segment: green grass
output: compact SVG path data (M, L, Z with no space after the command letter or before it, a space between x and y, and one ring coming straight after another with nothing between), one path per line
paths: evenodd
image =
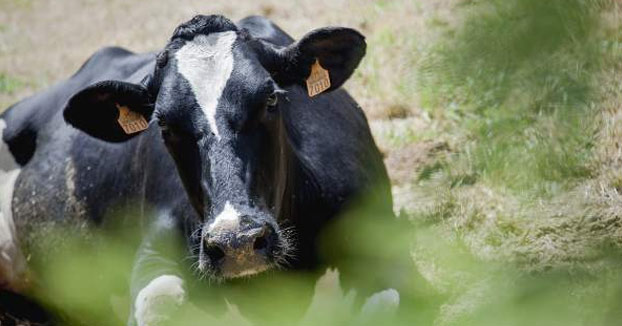
M595 106L595 79L601 70L603 53L600 39L595 37L601 27L598 22L599 8L589 1L548 1L524 0L500 1L490 0L467 4L461 7L465 17L464 25L445 31L445 36L432 47L424 60L419 76L423 104L436 116L454 116L454 127L463 130L468 140L463 146L459 165L488 184L512 189L520 193L528 192L536 196L556 194L573 186L577 181L591 176L591 150L593 146Z
M593 121L589 112L567 112L562 110L550 113L536 115L519 113L507 116L496 113L490 118L479 119L473 122L473 134L477 141L469 145L470 157L466 158L472 167L474 173L478 174L489 184L507 187L519 192L533 191L535 195L553 195L557 193L556 189L566 190L580 180L591 176L591 153L595 133Z
M18 90L24 86L24 83L17 79L4 73L0 72L0 93L9 94L11 94Z
M400 288L404 313L395 319L383 315L360 317L360 307L351 298L364 298L366 294L350 292L335 279L314 288L319 275L300 273L273 272L260 278L222 284L193 284L196 290L190 301L180 307L168 306L172 325L249 325L242 319L223 319L210 309L223 304L223 295L232 304L242 307L245 318L263 316L269 325L414 325L531 325L617 325L622 294L619 252L603 248L598 255L612 268L596 277L587 272L558 270L547 273L526 274L511 264L490 261L484 264L481 259L472 253L466 235L458 233L449 234L432 219L407 228L404 224L378 223L373 207L357 204L355 209L349 212L324 235L321 250L326 256L343 255L340 272L353 271L370 287L382 286L384 280L418 280L418 272L412 264L406 263L405 249L413 247L418 269L426 273L433 269L433 276L440 282L434 291L427 290L423 282ZM63 316L62 325L119 325L125 318L110 311L110 296L113 291L121 304L126 306L130 304L125 285L134 255L134 232L126 226L121 230L97 233L87 239L72 236L61 230L63 250L46 251L46 242L54 242L52 233L41 241L42 251L32 257L42 257L48 262L39 266L38 274L44 276L35 291L45 303ZM496 246L505 241L506 235L519 232L512 224L498 223L499 234L490 234L484 241ZM456 199L450 197L434 210L446 221L461 209ZM185 250L171 243L171 248L183 255ZM317 296L316 305L309 306L310 295ZM377 263L359 265L368 259ZM483 215L472 219L486 219Z
M415 17L409 14L416 12L416 3L408 1L378 1L362 10L363 16L371 29L366 33L368 46L366 55L363 62L355 74L355 80L359 89L353 92L361 92L366 101L366 110L374 118L397 118L407 116L412 114L417 104L417 93L415 87L415 75L411 73L415 68L419 52L418 47L420 40L421 31L412 29L408 21Z
M457 11L464 20L455 26L429 22L430 27L444 35L424 50L417 77L422 105L440 129L435 131L450 142L451 151L417 170L418 176L412 186L420 203L409 215L418 225L427 241L416 242L413 257L428 280L450 296L438 321L442 325L484 325L498 323L510 325L615 325L614 301L621 299L620 289L607 289L618 273L617 257L622 249L618 227L622 224L618 207L620 182L618 149L619 133L612 127L617 119L622 90L617 84L622 73L619 14L606 15L621 8L608 1L491 1L462 2ZM495 266L485 271L454 266L451 259L473 259L473 263ZM450 246L437 253L433 249L432 241L448 241ZM470 256L446 258L447 252Z

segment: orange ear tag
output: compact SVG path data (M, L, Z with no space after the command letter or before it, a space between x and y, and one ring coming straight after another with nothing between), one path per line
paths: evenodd
M325 91L331 87L329 72L320 65L319 60L316 59L315 63L311 66L311 72L309 76L306 80L306 83L308 91L308 95L311 97L315 96Z
M119 111L119 117L117 121L127 135L142 131L148 128L148 124L144 117L138 113L132 111L126 106L122 106L117 103L116 102L116 106Z

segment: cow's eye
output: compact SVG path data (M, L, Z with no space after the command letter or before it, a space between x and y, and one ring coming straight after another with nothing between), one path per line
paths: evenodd
M266 101L266 105L269 107L275 107L278 103L278 97L276 93L272 93L267 99Z

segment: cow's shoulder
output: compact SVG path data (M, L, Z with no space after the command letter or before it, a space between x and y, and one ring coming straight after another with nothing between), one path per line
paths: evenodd
M260 16L249 16L239 21L237 25L241 28L245 29L255 38L261 39L280 46L285 46L294 42L294 39L277 25L266 17Z
M112 70L110 65L118 66L118 63L126 59L138 55L122 47L112 46L107 47L104 47L94 52L70 78L71 79L80 79L87 78L94 75L103 74L108 70Z
M43 145L37 140L42 133L54 133L66 126L58 116L68 99L74 94L86 86L102 80L111 79L138 82L147 74L155 57L153 53L145 54L136 54L119 47L105 47L95 52L69 79L61 81L50 87L24 99L13 105L0 115L3 126L2 140L7 144L17 163L23 166L31 159L37 146ZM47 135L46 139L50 139L51 135Z
M345 90L340 89L310 99L300 86L288 88L286 107L281 110L288 133L288 139L297 160L302 164L305 175L303 179L314 185L324 201L341 203L345 199L352 198L372 192L390 202L390 189L388 177L381 154L374 140L366 118L361 108Z

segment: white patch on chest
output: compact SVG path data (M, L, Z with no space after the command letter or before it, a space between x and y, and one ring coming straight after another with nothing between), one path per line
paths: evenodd
M138 326L149 326L158 325L167 320L167 318L172 311L184 303L185 297L185 292L183 288L183 280L175 275L163 275L154 279L138 293L135 302L134 318L135 318Z
M19 247L19 243L17 239L15 226L12 213L12 201L16 179L21 171L15 161L7 146L2 139L3 132L7 126L4 120L0 118L0 288L10 288L14 289L19 286L20 278L25 271L26 267L26 261Z
M236 31L228 31L226 32L214 33L207 35L198 35L193 40L186 43L182 48L178 50L175 56L177 60L177 67L180 74L189 82L198 104L200 105L204 113L212 131L218 140L221 138L216 121L216 112L220 98L227 83L232 73L234 61L232 51L232 46L237 37Z
M223 209L220 214L218 214L214 220L209 226L207 230L208 233L212 233L220 231L233 231L237 230L240 226L240 215L238 211L227 201L225 204Z
M18 168L7 172L0 170L0 288L6 287L11 288L19 287L20 277L25 271L26 267L25 259L19 247L19 243L16 236L16 231L12 213L12 209L11 205L15 183L20 171Z

